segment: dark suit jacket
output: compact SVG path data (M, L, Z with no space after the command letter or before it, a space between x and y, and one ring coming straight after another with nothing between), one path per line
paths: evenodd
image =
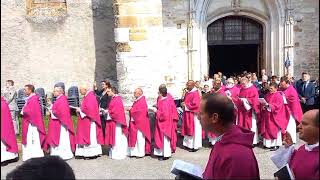
M306 105L314 105L315 101L315 84L309 81L309 82L306 88L304 90L303 87L305 86L306 82L302 83L302 84L299 90L301 91L299 92L298 90L299 97L303 97L306 98Z
M103 96L103 90L95 90L95 94L97 95L97 99L99 103L99 107L105 109L107 109L111 100L112 97L108 96L108 95L106 92Z

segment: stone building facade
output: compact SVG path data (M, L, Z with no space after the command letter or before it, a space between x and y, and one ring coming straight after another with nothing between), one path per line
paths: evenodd
M172 94L179 97L187 79L200 80L209 70L207 29L210 24L220 19L231 16L244 17L255 21L263 27L260 68L266 68L267 72L281 76L288 72L299 78L302 71L310 71L312 78L319 77L319 1L315 0L172 0L36 0L2 0L1 7L1 87L7 79L13 79L18 87L23 87L24 84L31 83L38 87L43 87L49 92L57 81L64 81L67 87L74 85L107 79L111 80L119 89L120 94L124 97L126 104L130 102L133 91L138 86L142 87L151 104L157 96L157 89L160 83L167 83ZM287 57L291 62L288 70L284 66L284 61Z

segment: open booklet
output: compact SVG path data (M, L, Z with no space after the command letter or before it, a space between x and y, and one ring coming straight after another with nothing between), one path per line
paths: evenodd
M80 108L78 107L77 107L69 105L70 108L75 109Z
M179 176L183 174L184 177L186 177L186 179L203 179L202 174L203 172L201 167L181 160L174 160L171 170L171 173L176 175Z
M295 179L294 176L294 175L288 164L287 164L281 168L276 172L274 173L274 177L277 177L278 179L279 180L286 180L290 179L291 180Z
M259 103L262 104L267 104L266 100L263 98L259 98Z

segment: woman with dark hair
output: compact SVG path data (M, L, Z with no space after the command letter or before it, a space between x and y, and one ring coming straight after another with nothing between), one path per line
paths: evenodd
M104 80L100 82L101 88L101 90L98 90L98 89L95 82L94 85L94 91L97 97L97 98L99 105L101 121L102 128L103 132L103 136L105 137L105 131L106 117L104 115L103 110L104 110L108 109L109 105L110 102L112 97L108 96L107 92L107 88L111 88L111 85L109 81L105 80Z

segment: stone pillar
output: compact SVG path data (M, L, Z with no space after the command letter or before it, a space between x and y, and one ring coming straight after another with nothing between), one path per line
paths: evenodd
M164 80L164 74L166 69L165 65L164 52L160 42L163 34L162 11L162 4L161 0L114 0L115 29L116 55L117 78L119 94L123 97L125 104L131 104L134 89L140 86L144 91L144 93L151 103L154 99L148 97L157 98L157 90L159 86Z
M294 53L293 36L293 21L291 17L290 17L285 21L284 32L284 54L285 52L284 56L285 60L284 59L286 69L285 72L293 76L294 58Z

